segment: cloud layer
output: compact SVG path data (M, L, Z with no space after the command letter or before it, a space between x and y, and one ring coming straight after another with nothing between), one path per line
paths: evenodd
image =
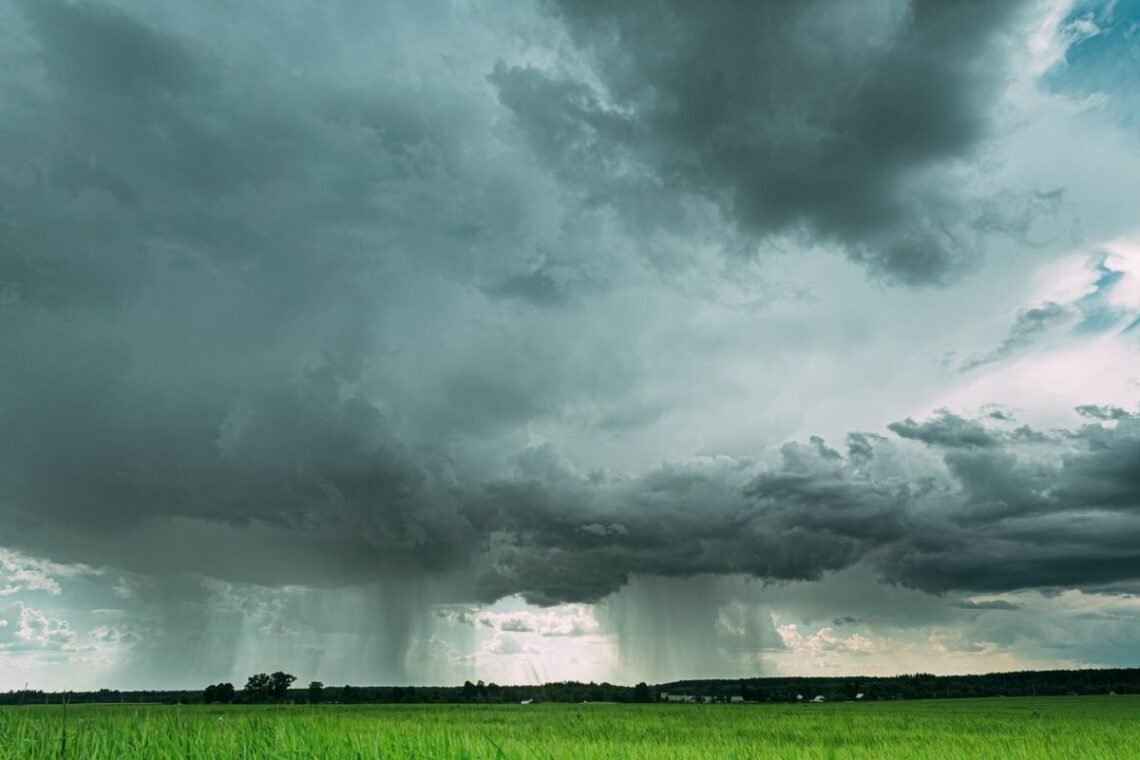
M595 202L613 204L640 226L684 222L686 205L697 199L714 204L747 235L794 232L831 240L878 275L909 284L941 283L971 264L980 232L1014 224L1006 210L969 190L971 163L991 131L991 114L1008 78L1006 38L1025 3L886 2L860 7L824 2L692 3L649 0L619 4L569 0L552 3L582 54L588 74L555 73L532 66L497 66L491 80L540 155Z
M1069 589L1131 591L1139 578L1140 430L1134 381L1140 273L1133 243L1100 244L1134 226L1136 146L1120 125L1127 94L1105 89L1114 108L1099 109L1073 55L1099 37L1067 7L1038 2L717 2L547 0L517 5L258 2L188 9L175 2L12 0L0 9L0 275L0 542L0 587L7 640L105 648L134 639L140 620L92 623L81 636L27 595L59 596L60 577L91 584L92 609L113 610L128 597L168 618L154 647L201 653L209 626L286 640L329 616L387 609L384 631L371 632L385 672L399 672L412 630L412 611L436 603L470 611L474 632L494 631L487 655L536 655L547 639L590 637L593 624L643 638L667 583L691 583L692 641L713 635L727 647L843 647L861 612L836 610L829 634L780 627L699 585L714 575L827 585L851 576L956 598L958 614L1018 613L1016 601L958 596ZM602 617L470 608L514 595L540 605L618 600ZM1086 134L1096 149L1082 164L1067 147ZM311 589L341 589L341 602L322 602ZM435 648L450 667L454 641Z
M167 14L54 1L14 4L7 19L25 34L12 49L4 133L26 158L4 176L4 352L22 359L4 375L3 514L12 544L77 560L144 571L199 572L248 582L336 584L417 574L470 577L480 599L520 593L541 602L598 600L635 574L743 573L771 579L813 578L866 559L890 580L932 589L1104 583L1131 579L1134 558L1123 549L1087 557L1084 513L1112 520L1112 535L1129 535L1135 423L1127 416L1115 428L1088 426L1037 444L1032 431L1000 434L953 414L889 424L895 435L927 445L932 472L906 470L882 437L854 434L845 456L818 440L784 446L779 464L763 468L742 455L701 457L632 474L580 470L553 445L521 445L514 430L564 414L582 399L615 403L599 424L636 425L655 405L623 394L646 370L592 359L619 355L638 335L597 333L593 315L512 326L516 310L580 312L618 274L606 256L567 258L568 250L527 263L503 247L537 244L532 221L544 214L521 194L550 180L526 158L532 149L571 194L548 212L577 225L612 206L636 229L667 228L709 200L749 235L801 230L842 243L849 255L904 283L937 282L961 263L942 237L956 225L977 226L931 174L970 157L987 133L988 115L1003 83L1003 41L1019 17L1017 5L916 3L824 14L817 6L633 3L619 9L556 3L544 23L569 35L583 80L501 62L427 86L376 74L368 82L340 83L321 50L288 64L273 52L293 48L299 15L265 33L259 53L200 36ZM1053 302L1018 313L1009 338L972 368L1008 357L1068 312ZM471 151L494 145L496 99L509 110L530 141L501 162ZM323 15L318 45L361 46L340 6ZM1052 447L1050 457L1036 459L1026 446Z

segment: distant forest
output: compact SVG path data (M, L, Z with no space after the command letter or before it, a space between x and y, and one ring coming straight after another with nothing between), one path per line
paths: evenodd
M0 705L116 702L173 704L212 703L328 703L351 704L390 703L471 703L552 702L659 702L663 694L696 696L715 702L778 703L813 699L820 695L828 701L873 700L1111 694L1140 694L1140 668L1006 672L981 675L937 676L923 673L890 677L781 677L677 681L650 686L643 682L631 687L606 683L561 682L530 686L504 686L480 681L453 687L431 686L326 686L316 680L304 688L292 688L295 677L284 672L251 675L243 689L224 682L196 691L123 691L104 689L93 692L47 692L27 689L0 693Z

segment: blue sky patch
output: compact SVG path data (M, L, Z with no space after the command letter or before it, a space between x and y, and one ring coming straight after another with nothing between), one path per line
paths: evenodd
M1110 107L1125 123L1136 123L1140 101L1136 96L1140 82L1140 0L1111 0L1078 3L1060 27L1071 42L1064 59L1044 76L1046 86L1055 91L1077 95L1108 94L1111 99Z

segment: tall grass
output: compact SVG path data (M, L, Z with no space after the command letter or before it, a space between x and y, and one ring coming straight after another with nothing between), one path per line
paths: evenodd
M60 706L0 708L0 760L134 760L144 758L342 759L395 758L513 760L517 759L704 758L1000 758L1004 760L1052 758L1140 758L1140 697L1072 697L810 705L518 705L205 707L201 706L70 706L66 718Z

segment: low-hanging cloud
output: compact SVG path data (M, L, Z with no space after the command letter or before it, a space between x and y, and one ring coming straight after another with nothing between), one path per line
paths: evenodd
M15 534L48 554L66 547L74 559L162 573L162 556L131 550L130 525L185 521L217 529L181 532L182 556L203 558L178 570L266 583L349 583L373 578L450 577L458 596L489 601L516 593L539 604L596 601L620 589L633 575L686 576L735 573L770 580L808 580L861 563L872 565L884 580L934 592L1099 586L1137 581L1140 571L1136 552L1140 418L1130 415L1072 430L1041 443L945 413L931 420L890 425L899 438L859 436L870 445L842 456L821 441L784 445L779 463L769 467L747 459L720 457L662 466L638 476L579 472L547 446L525 451L513 477L464 482L448 467L416 466L362 406L327 429L307 418L301 426L267 429L248 460L236 449L213 450L207 477L157 499L145 477L120 477L99 493L141 505L138 511L105 510L100 529L81 548L64 540L75 523L66 507L100 483L74 482L75 491L30 491L8 508L9 524L29 523L33 504L40 528ZM214 561L222 534L249 550L241 564ZM251 414L244 435L255 436L259 422ZM291 562L282 557L300 549L311 557ZM907 458L914 445L934 456ZM260 565L260 575L243 575L246 564Z

